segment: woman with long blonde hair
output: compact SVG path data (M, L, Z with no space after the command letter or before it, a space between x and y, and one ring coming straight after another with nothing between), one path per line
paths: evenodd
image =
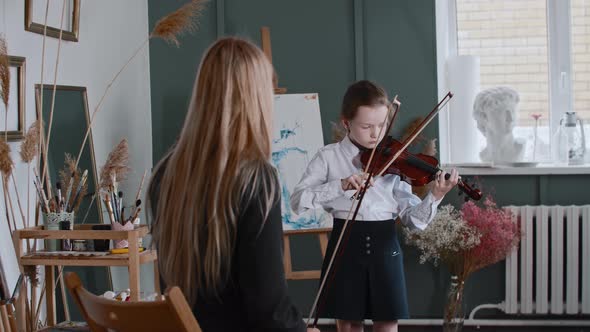
M273 98L273 68L260 49L249 42L236 38L223 38L216 42L206 51L199 68L189 108L180 137L175 145L154 169L154 174L148 190L148 202L153 219L152 228L153 240L158 251L160 272L163 284L179 286L191 304L196 318L204 331L305 331L305 326L299 313L288 297L282 262L282 224L281 220L279 186L275 169L270 165Z

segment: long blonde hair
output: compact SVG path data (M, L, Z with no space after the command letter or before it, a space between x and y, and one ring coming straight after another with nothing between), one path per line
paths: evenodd
M158 250L160 272L166 285L178 285L192 304L199 292L217 292L229 276L231 258L234 247L240 206L252 199L253 195L261 193L260 206L263 216L267 216L278 192L274 168L270 166L273 93L273 68L261 50L250 42L236 38L223 38L214 43L206 52L200 65L189 108L180 137L176 145L156 167L153 174L162 173L159 189L155 180L150 184L149 193L156 189L157 200L152 229L153 239Z

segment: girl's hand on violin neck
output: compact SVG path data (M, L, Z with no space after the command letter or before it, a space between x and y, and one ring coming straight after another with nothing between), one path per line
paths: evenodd
M350 190L360 190L365 184L368 174L364 173L360 173L362 174L354 174L346 178L342 179L341 180L342 189L345 191ZM371 178L370 182L369 187L373 185L374 183L373 179Z
M307 328L307 332L320 332L320 330L316 328Z
M456 169L452 169L449 179L445 179L445 173L439 171L436 175L436 177L434 181L434 185L431 191L436 200L440 200L458 183L459 175Z

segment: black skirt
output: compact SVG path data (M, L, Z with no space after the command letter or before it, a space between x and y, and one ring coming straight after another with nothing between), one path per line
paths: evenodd
M370 319L374 321L390 321L409 318L406 286L403 265L403 256L396 232L394 220L386 221L363 221L349 222L341 244L340 254L335 258L325 285L322 298L318 304L318 317L358 321L365 319ZM340 219L335 219L322 269L323 278L340 235L345 221Z

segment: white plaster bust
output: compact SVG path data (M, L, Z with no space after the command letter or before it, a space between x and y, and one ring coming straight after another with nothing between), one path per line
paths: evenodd
M473 116L481 133L486 137L487 143L486 147L480 152L480 159L483 161L499 163L514 162L522 160L525 145L523 140L516 139L513 134L513 129L515 125L519 99L519 95L514 89L507 87L496 87L481 91L475 98L474 105Z

